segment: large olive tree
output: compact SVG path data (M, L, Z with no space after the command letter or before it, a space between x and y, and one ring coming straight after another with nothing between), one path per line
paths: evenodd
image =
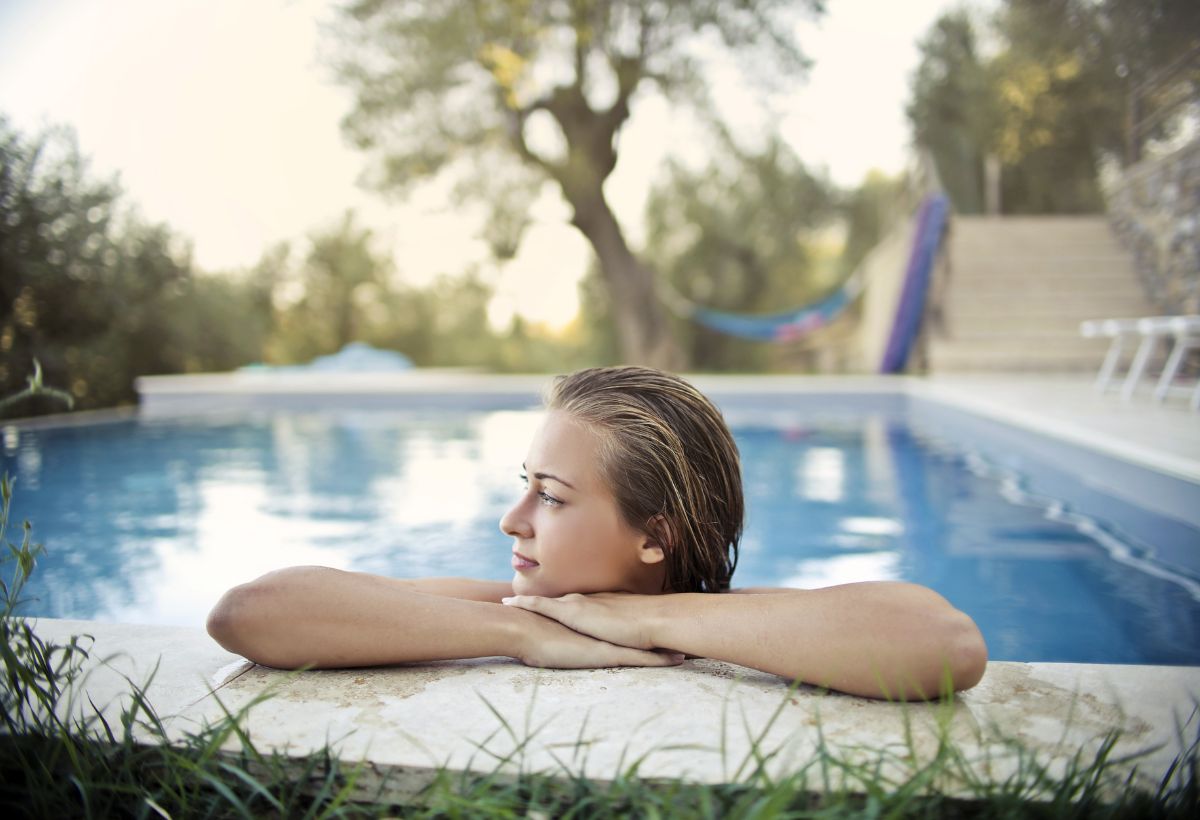
M335 30L337 75L354 90L357 102L343 124L347 134L376 160L373 182L385 191L402 192L415 183L451 169L473 168L460 190L480 197L492 211L488 237L501 256L515 254L533 194L547 179L557 185L571 210L571 220L592 245L602 271L625 360L664 367L679 367L683 362L656 293L651 270L633 254L605 195L604 184L617 164L619 135L631 116L634 97L648 89L711 114L705 90L704 64L721 52L753 67L752 76L762 80L796 80L807 66L794 37L799 16L822 11L822 0L438 0L358 0L345 5Z

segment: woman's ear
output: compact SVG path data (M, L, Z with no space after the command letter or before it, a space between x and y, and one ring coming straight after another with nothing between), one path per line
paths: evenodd
M647 538L643 543L638 555L642 562L648 564L662 563L665 559L667 548L674 543L672 528L664 515L660 514L653 517L646 526Z

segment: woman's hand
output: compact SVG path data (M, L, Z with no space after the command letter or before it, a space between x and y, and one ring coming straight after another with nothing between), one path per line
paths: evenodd
M511 607L544 616L592 638L641 650L657 649L730 662L822 687L860 695L893 699L926 699L938 697L947 682L956 690L974 686L986 670L987 649L974 622L931 589L899 582L875 582L766 594L729 594L685 593L649 595L610 593L555 597L515 596L501 600Z
M501 599L505 605L533 612L558 622L575 631L607 643L642 650L655 649L651 627L655 596L626 593L603 593L583 594L573 593L557 598L519 595Z
M552 617L536 613L527 607L517 607L531 610L519 625L521 637L516 658L528 666L552 668L596 668L620 666L673 666L683 662L683 656L675 653L657 652L627 646L589 636L562 624ZM517 596L527 601L534 600L526 596ZM538 599L544 601L554 599Z

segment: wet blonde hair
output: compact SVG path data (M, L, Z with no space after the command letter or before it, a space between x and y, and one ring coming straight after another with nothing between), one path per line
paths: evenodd
M625 366L587 369L556 378L545 395L546 408L565 412L588 425L600 437L601 471L627 524L655 538L664 548L666 569L665 592L720 592L728 589L736 564L743 525L744 505L738 450L717 407L691 384L674 375L644 367Z

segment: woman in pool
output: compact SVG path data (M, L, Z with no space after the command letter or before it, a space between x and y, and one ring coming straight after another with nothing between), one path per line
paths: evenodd
M887 698L926 698L977 684L986 666L986 647L973 621L932 590L904 582L855 583L820 589L729 589L744 517L738 451L718 410L690 384L674 375L639 367L587 369L555 380L546 399L547 413L524 462L526 490L500 521L502 531L513 538L512 582L450 578L396 579L318 567L298 567L277 571L226 592L208 618L209 633L225 648L270 667L347 667L508 655L534 667L676 666L687 655L718 659L849 693Z

